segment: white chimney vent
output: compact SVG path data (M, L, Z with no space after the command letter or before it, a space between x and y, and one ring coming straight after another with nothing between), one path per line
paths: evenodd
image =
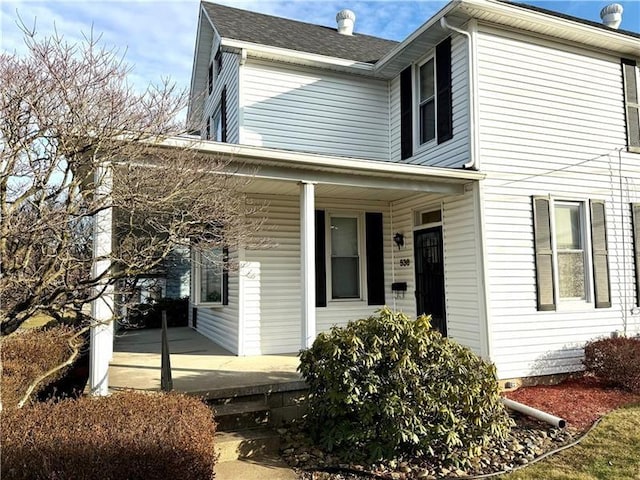
M603 24L611 28L617 29L621 23L622 19L623 7L619 4L615 3L609 5L605 7L601 10L600 14Z
M336 14L337 29L338 33L345 35L352 35L354 27L356 17L354 12L348 9L344 9L340 11Z

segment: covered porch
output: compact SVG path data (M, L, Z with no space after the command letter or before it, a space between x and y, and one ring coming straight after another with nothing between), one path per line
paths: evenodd
M239 268L224 277L220 302L201 302L203 286L192 281L190 312L190 329L170 331L174 387L182 392L201 393L241 382L264 385L298 381L296 351L311 345L317 333L358 318L369 316L383 304L416 316L421 278L438 276L441 322L448 335L484 355L488 345L482 327L482 248L479 232L479 181L484 175L474 171L356 159L200 141L195 148L212 155L230 156L229 175L251 178L243 193L247 201L265 205L263 228L256 234L266 240L267 247L230 247L229 254ZM160 331L130 332L116 340L112 358L109 334L93 340L92 390L103 388L106 378L110 389L127 388L158 389L160 380ZM418 232L436 232L439 271L436 276L423 269L415 255ZM351 232L348 238L333 234L342 227ZM335 275L340 263L353 265ZM180 139L167 147L185 147ZM192 270L192 280L201 278L201 272ZM432 268L435 259L423 257Z
M297 371L298 359L296 354L251 356L239 357L229 352L189 327L168 328L171 367L174 391L211 398L231 397L237 392L262 393L304 389L304 383ZM149 391L160 390L161 368L161 329L126 330L115 336L113 359L109 367L109 390L114 391L126 389Z

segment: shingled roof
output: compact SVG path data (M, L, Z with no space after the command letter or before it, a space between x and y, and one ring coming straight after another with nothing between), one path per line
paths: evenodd
M374 63L392 49L399 42L356 33L351 36L338 33L337 29L248 11L207 2L202 2L203 7L211 19L218 33L224 38L239 40L254 43L368 63Z

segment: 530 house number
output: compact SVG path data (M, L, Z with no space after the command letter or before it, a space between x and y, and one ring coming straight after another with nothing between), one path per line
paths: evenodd
M400 259L399 263L401 267L406 267L410 266L410 259L406 258L404 259Z

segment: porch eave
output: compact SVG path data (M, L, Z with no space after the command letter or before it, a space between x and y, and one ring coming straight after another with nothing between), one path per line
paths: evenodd
M188 149L192 149L201 153L230 156L234 163L243 163L253 166L269 166L328 172L402 179L437 181L445 183L463 184L484 179L486 175L478 171L408 164L359 158L320 154L253 146L223 143L203 140L193 137L180 136L167 139L160 143L161 147Z

